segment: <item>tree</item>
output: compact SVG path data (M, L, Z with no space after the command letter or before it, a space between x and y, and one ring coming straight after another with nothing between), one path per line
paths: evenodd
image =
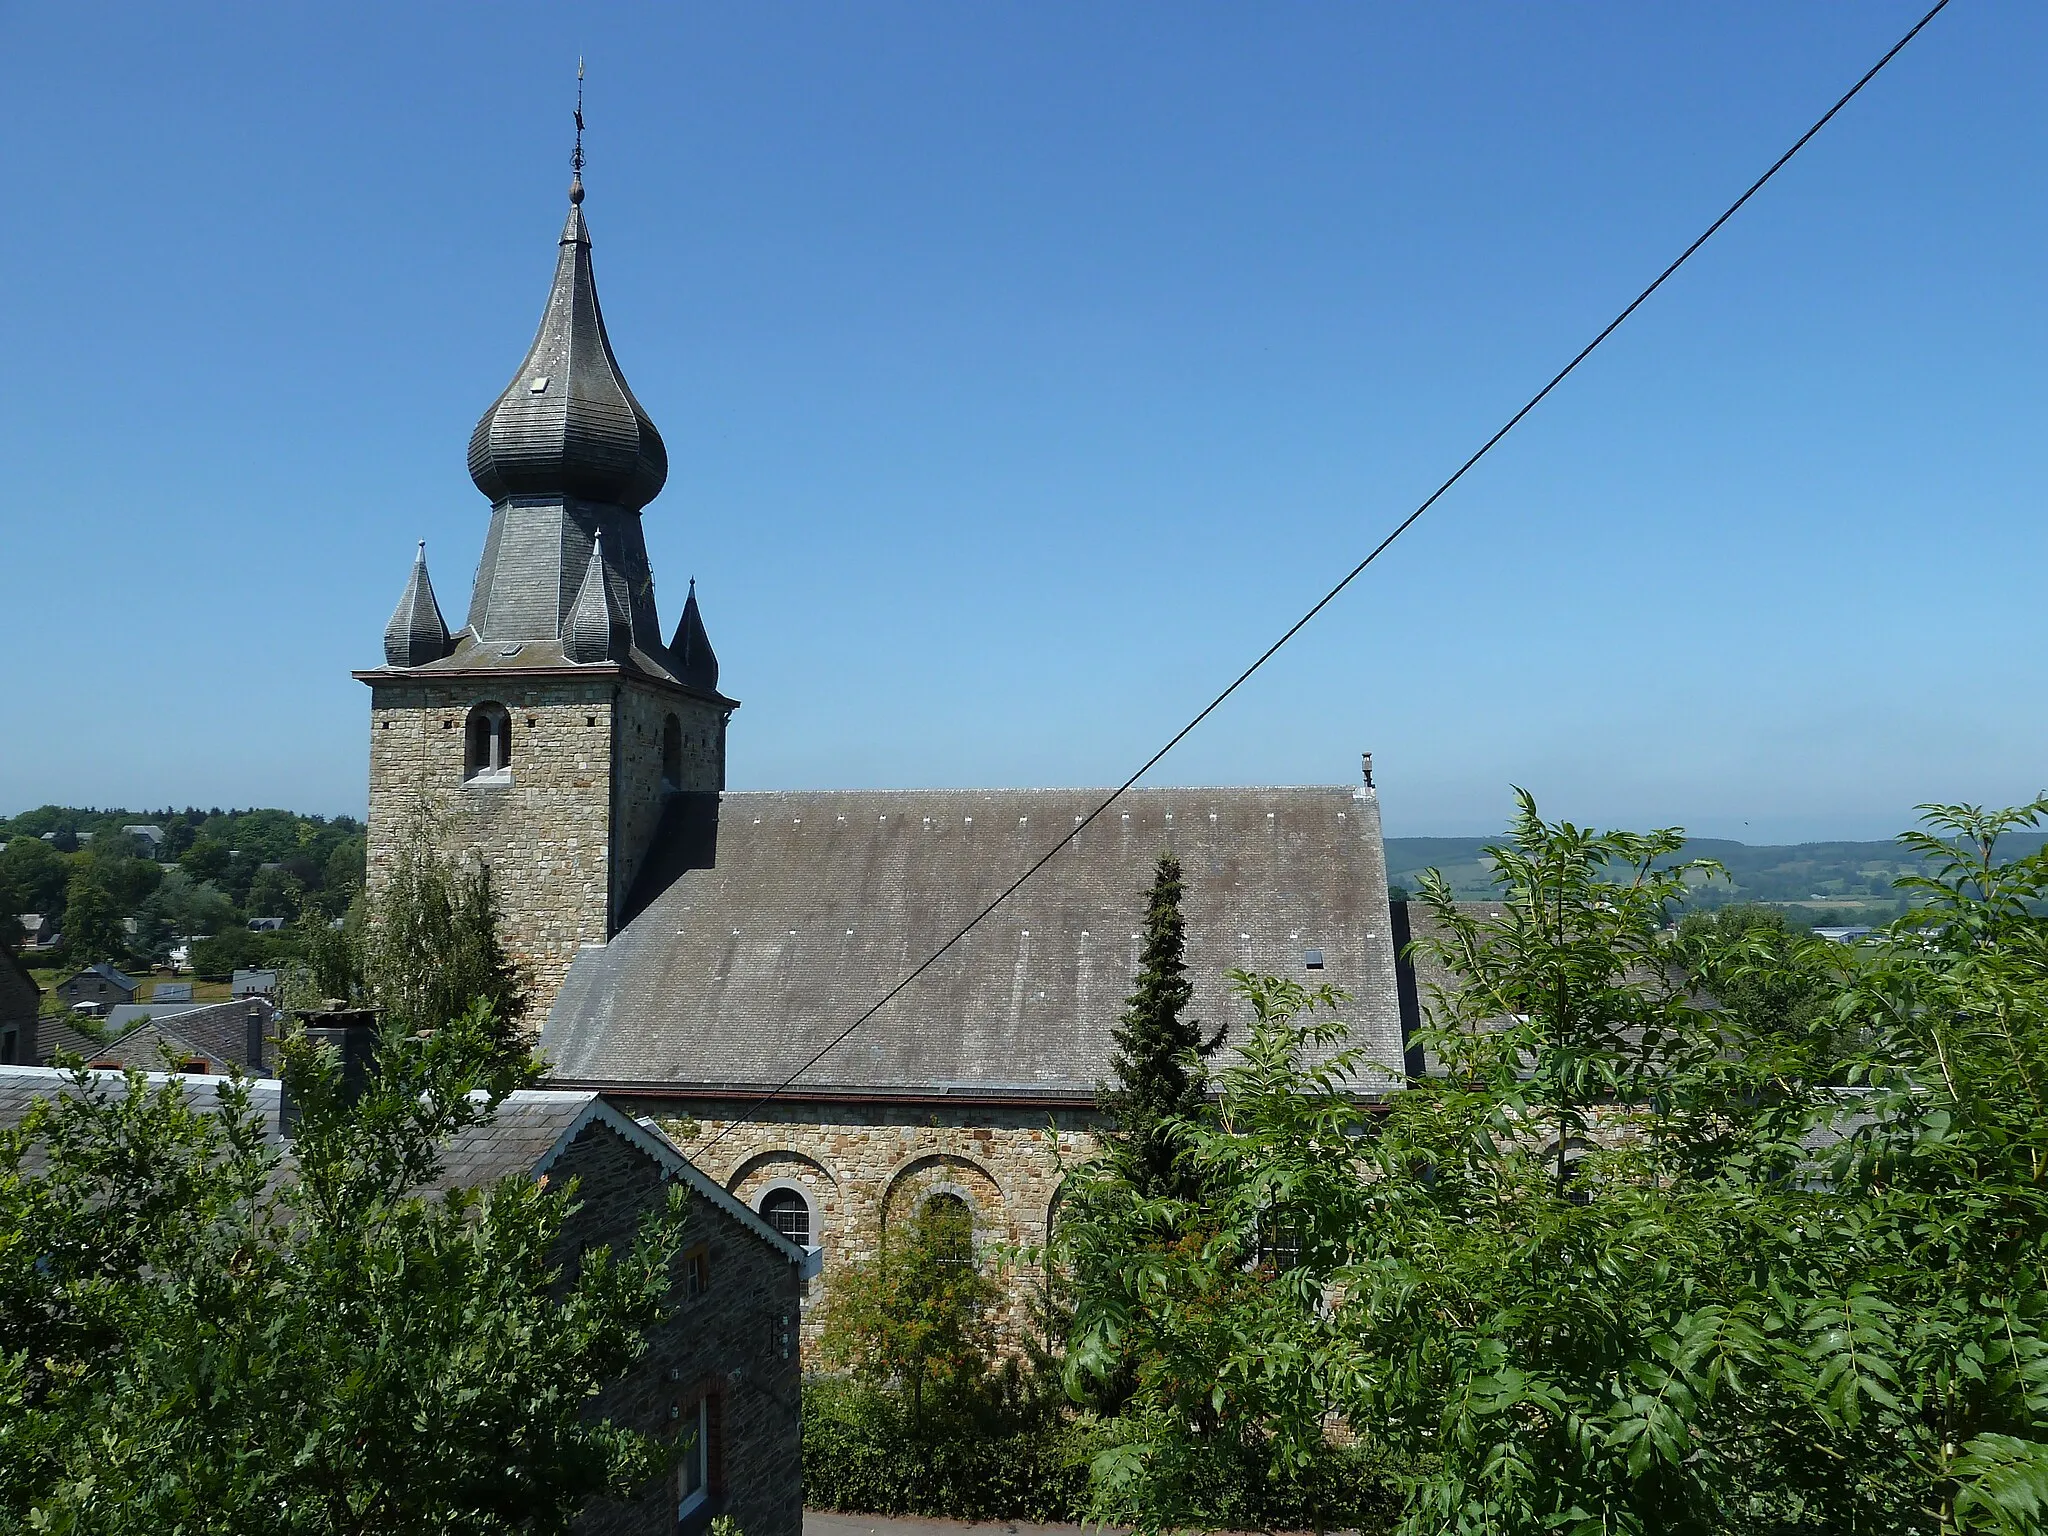
M27 903L17 910L51 914L60 913L71 872L68 861L38 836L18 833L10 838L4 851L0 851L0 867L19 893L15 899Z
M360 928L363 946L361 968L364 990L390 1021L409 1029L426 1028L478 998L488 1003L504 1049L523 1056L520 1031L528 1006L528 983L524 968L507 953L500 938L498 908L488 866L478 862L463 866L438 854L430 814L418 808L396 848L388 879L370 902L367 921Z
M423 1038L385 1030L375 1082L356 1104L344 1102L332 1053L287 1047L286 1079L304 1112L290 1150L290 1178L239 1083L223 1091L221 1114L194 1110L174 1083L151 1087L135 1073L115 1092L82 1073L0 1145L0 1402L0 1526L54 1531L275 1533L564 1531L593 1494L635 1492L664 1460L661 1444L585 1414L592 1395L634 1361L664 1307L682 1228L679 1202L648 1221L627 1253L588 1252L566 1273L559 1239L574 1191L514 1177L490 1189L422 1199L448 1137L487 1115L528 1070L495 1052L493 1023L477 1008Z
M101 881L97 868L86 863L74 871L67 890L63 933L66 953L75 964L83 965L124 958L128 944L114 898Z
M909 1431L920 1438L927 1434L927 1413L971 1411L989 1378L1000 1336L995 1313L1004 1293L989 1271L989 1257L975 1252L971 1212L959 1198L938 1192L925 1200L914 1215L886 1234L877 1257L840 1264L833 1278L821 1339L822 1356L868 1384L900 1390L907 1403Z
M1193 1196L1149 1195L1125 1177L1114 1157L1097 1157L1073 1169L1055 1248L1062 1268L1073 1277L1076 1312L1067 1365L1075 1397L1111 1395L1120 1405L1111 1445L1092 1467L1097 1515L1154 1529L1366 1524L1386 1502L1368 1468L1328 1443L1326 1420L1340 1386L1326 1300L1328 1279L1349 1259L1360 1228L1375 1217L1371 1186L1357 1167L1358 1106L1347 1089L1358 1055L1343 1045L1339 991L1238 971L1229 978L1255 1020L1237 1058L1214 1075L1219 1097L1174 1126L1184 1145Z
M279 916L295 919L299 914L305 893L303 882L281 867L259 870L251 885L247 902L251 916Z
M1145 1196L1191 1193L1179 1128L1200 1110L1208 1089L1202 1061L1220 1047L1224 1030L1205 1040L1200 1022L1182 1017L1194 994L1186 975L1182 869L1177 856L1160 854L1148 900L1144 946L1136 985L1114 1034L1113 1083L1099 1095L1114 1124L1108 1136L1124 1175Z
M181 937L212 936L240 926L233 904L217 887L196 881L184 868L173 868L166 871L157 889L143 904L143 912L163 925L171 933Z
M1077 1368L1140 1366L1121 1444L1096 1464L1103 1508L1162 1522L1208 1518L1203 1471L1234 1445L1283 1474L1324 1454L1332 1414L1383 1456L1400 1483L1406 1532L1700 1533L2041 1531L2048 1499L2048 990L2048 856L2001 863L1997 838L2048 813L2048 801L2011 812L1937 806L1907 844L1932 866L1913 886L1922 904L1869 952L1816 945L1745 920L1660 938L1682 882L1676 833L1599 833L1543 821L1523 796L1511 839L1488 852L1504 891L1484 912L1457 907L1439 876L1423 883L1437 931L1428 942L1457 979L1434 997L1425 1046L1449 1068L1367 1114L1339 1071L1341 1033L1318 1027L1289 983L1240 977L1261 1018L1239 1064L1218 1075L1219 1103L1186 1131L1202 1194L1178 1213L1183 1242L1145 1241L1156 1212L1085 1168L1065 1241L1077 1257Z

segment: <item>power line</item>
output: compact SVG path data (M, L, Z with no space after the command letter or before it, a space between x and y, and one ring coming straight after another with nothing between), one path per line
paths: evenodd
M867 1023L1007 901L1234 694L1403 535L1589 357L1727 223L1944 10L1950 0L1937 2L1690 244L1417 507L1395 526L1370 552L1144 763L938 948L775 1087L755 1098L746 1112L702 1145L707 1152L751 1119L753 1113L780 1096L814 1066Z

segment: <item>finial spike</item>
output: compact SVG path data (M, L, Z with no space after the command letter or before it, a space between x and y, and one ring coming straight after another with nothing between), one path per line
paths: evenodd
M581 174L585 161L582 139L584 130L583 101L584 60L579 56L577 77L578 85L576 103L574 112L575 140L572 155L572 183L569 196L572 203L579 205L583 199Z

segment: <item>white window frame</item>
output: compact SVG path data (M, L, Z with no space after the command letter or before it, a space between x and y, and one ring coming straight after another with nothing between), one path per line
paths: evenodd
M684 1520L706 1503L710 1497L708 1448L709 1434L709 1394L698 1399L695 1409L695 1446L679 1466L680 1498L678 1506L677 1521ZM689 1475L695 1473L696 1485L693 1490L687 1486Z
M794 1180L776 1179L760 1190L754 1211L772 1226L773 1222L766 1214L766 1203L771 1196L780 1193L794 1194L802 1202L806 1210L807 1226L809 1235L803 1247L808 1252L822 1246L821 1213L819 1203L812 1191Z

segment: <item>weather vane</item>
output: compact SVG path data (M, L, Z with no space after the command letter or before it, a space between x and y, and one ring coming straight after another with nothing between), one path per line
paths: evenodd
M581 202L580 174L584 164L582 138L584 129L583 102L584 60L579 56L577 79L578 87L574 119L576 132L572 160L572 172L573 178L572 193L574 200Z

